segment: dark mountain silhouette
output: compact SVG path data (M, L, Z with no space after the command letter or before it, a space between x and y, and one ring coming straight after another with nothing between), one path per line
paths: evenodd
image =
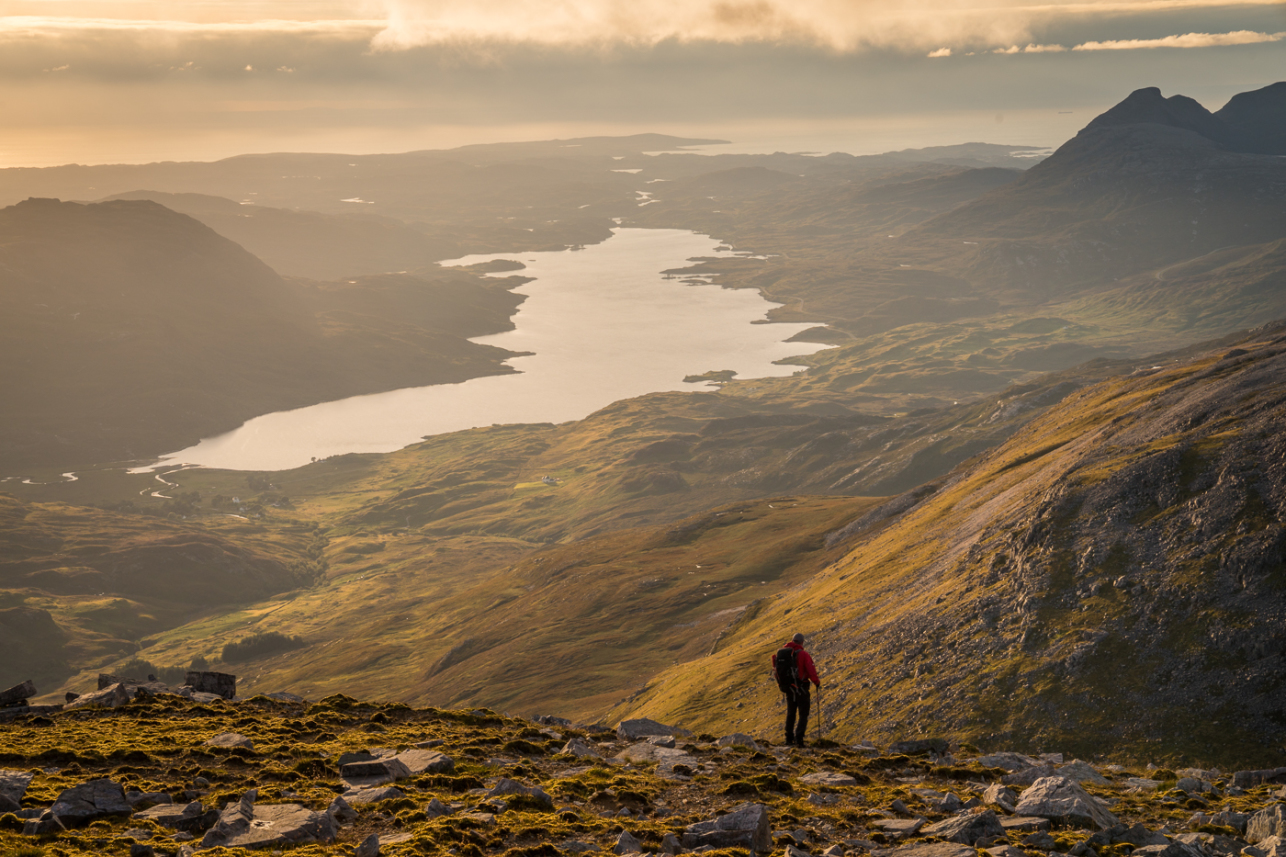
M1229 151L1264 154L1286 154L1286 82L1280 82L1261 89L1236 95L1218 112L1212 113L1192 98L1179 94L1166 99L1156 87L1143 88L1132 93L1126 99L1092 121L1079 133L1086 134L1101 128L1144 123L1165 125L1198 133Z
M1249 138L1249 146L1245 151L1266 154L1286 155L1286 82L1278 82L1261 89L1236 95L1214 115L1229 125L1241 129Z
M149 201L117 201L86 205L33 198L0 211L0 361L8 369L0 378L0 398L9 417L0 429L0 465L6 469L140 457L177 449L262 413L362 393L495 373L506 351L465 342L464 336L504 329L518 300L498 280L487 284L464 272L444 272L435 283L418 280L413 301L388 282L371 289L371 305L361 317L350 312L343 288L313 289L287 282L246 250L194 219ZM451 305L443 329L429 330L433 313L418 308L440 300Z

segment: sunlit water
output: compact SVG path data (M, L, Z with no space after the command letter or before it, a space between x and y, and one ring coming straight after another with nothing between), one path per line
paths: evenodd
M662 272L688 266L690 258L726 255L712 238L681 230L618 229L608 241L576 250L471 256L443 264L464 265L496 259L516 259L527 267L519 273L535 279L516 290L528 296L514 318L516 330L473 339L513 351L533 353L507 361L520 373L350 398L255 418L236 430L164 457L155 467L182 464L242 470L278 470L300 466L315 458L354 452L389 452L414 443L426 436L493 424L561 422L582 418L615 401L652 392L695 389L684 376L731 368L744 378L788 375L800 368L773 362L787 357L813 353L824 346L784 341L811 324L758 324L773 306L754 291L691 283Z

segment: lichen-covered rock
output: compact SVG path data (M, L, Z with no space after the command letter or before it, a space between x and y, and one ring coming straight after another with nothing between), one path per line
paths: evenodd
M399 798L407 796L402 790L392 786L353 789L345 792L341 797L351 806L373 803L384 800Z
M745 848L757 852L766 852L772 850L772 843L768 807L761 804L742 804L720 817L690 825L683 831L682 842L684 847L693 849L708 845L714 848Z
M622 831L612 849L613 853L620 855L633 854L642 852L642 847L638 839L627 831Z
M1075 781L1065 777L1054 776L1039 779L1023 793L1015 810L1018 815L1042 817L1080 827L1095 827L1106 831L1117 823L1117 819Z
M1146 845L1136 849L1130 853L1142 857L1205 857L1201 849L1179 841L1173 841L1167 844Z
M396 757L349 762L341 765L340 769L341 777L346 780L360 781L371 784L391 782L409 777L411 773L410 769Z
M1007 813L1013 814L1018 801L1018 795L1011 789L1001 784L992 784L983 792L982 800L985 805L998 806Z
M747 734L737 732L719 738L717 742L719 746L739 746L746 747L757 752L760 748L756 740L751 736Z
M203 832L213 826L219 819L219 811L211 809L207 811L198 800L181 807L173 804L157 806L134 813L133 819L140 821L152 821L169 828L194 834Z
M217 823L206 833L201 842L202 849L220 846L234 848L252 848L301 843L328 843L334 841L336 833L334 820L329 814L312 811L297 804L256 806L257 790L250 790L236 803L229 805L220 816Z

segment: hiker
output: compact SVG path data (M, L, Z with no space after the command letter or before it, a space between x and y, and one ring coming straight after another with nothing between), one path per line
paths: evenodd
M812 657L803 649L804 635L796 633L793 638L772 656L773 672L778 682L779 687L786 696L787 712L785 727L785 744L803 747L810 708L809 681L820 689L820 683Z

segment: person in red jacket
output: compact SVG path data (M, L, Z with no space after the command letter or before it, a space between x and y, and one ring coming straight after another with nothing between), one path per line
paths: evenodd
M811 704L809 682L820 689L820 682L813 660L803 645L805 638L798 632L784 647L772 656L773 671L781 688L786 695L787 709L785 728L785 744L803 746ZM778 671L778 657L793 659L793 675L784 675L788 670ZM791 650L792 654L787 655L786 650Z

